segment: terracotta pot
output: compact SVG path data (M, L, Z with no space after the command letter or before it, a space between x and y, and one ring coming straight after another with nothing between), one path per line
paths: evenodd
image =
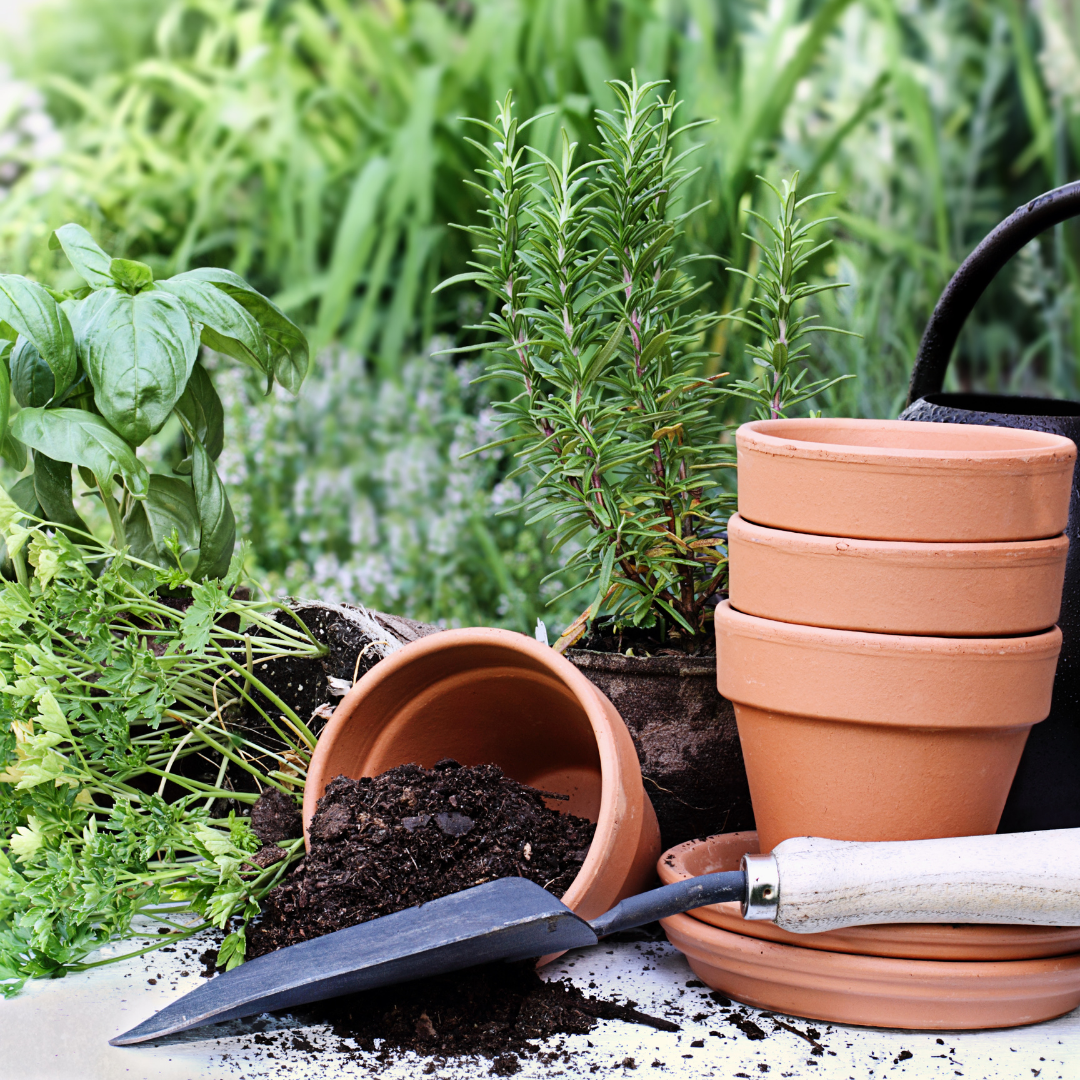
M999 427L853 419L758 420L741 426L736 435L741 518L767 527L828 536L881 540L954 543L979 543L1045 539L1065 531L1077 445L1061 435Z
M633 743L623 722L610 702L567 660L529 637L506 630L481 628L444 631L412 642L375 666L342 699L320 738L308 770L303 809L306 831L327 783L339 775L355 778L377 775L400 764L415 763L427 768L450 756L465 765L495 763L517 781L568 797L568 801L550 800L552 806L598 823L585 863L562 901L586 918L595 918L622 898L648 887L661 848L655 816L643 787Z
M761 845L766 851L791 836L811 835L848 840L894 840L994 833L1030 727L1047 716L1061 635L1056 627L1041 634L1010 638L950 638L891 635L809 627L756 618L736 611L724 600L715 613L719 692L733 700Z
M814 934L792 934L767 921L745 921L738 902L711 905L688 912L694 918L727 931L799 947L873 956L931 960L997 961L1051 957L1080 952L1080 927L1013 925L891 924L851 927ZM662 883L669 884L705 874L739 869L742 854L759 852L757 833L747 830L691 841L665 852L656 866Z
M990 962L937 961L884 958L797 947L729 932L684 914L660 920L671 943L685 955L694 973L710 987L754 1007L829 1022L892 1028L936 1030L966 1030L1027 1025L1065 1014L1080 1005L1080 954L1051 958Z
M715 656L627 656L614 652L570 650L566 656L615 706L628 727L636 749L645 786L656 811L664 848L693 838L734 829L752 828L754 821L733 707L717 690Z
M729 597L736 610L763 618L822 627L899 634L988 637L1035 633L1054 625L1059 615L1069 541L1064 535L1045 540L979 544L948 544L846 539L755 526L736 513L728 522Z

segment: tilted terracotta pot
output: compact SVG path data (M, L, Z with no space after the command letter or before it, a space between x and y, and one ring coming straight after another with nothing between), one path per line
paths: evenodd
M615 705L630 731L637 751L645 787L656 811L664 848L712 833L753 827L753 816L733 706L716 691L716 656L626 656L618 652L571 649L566 656Z
M918 543L851 539L775 529L752 524L736 513L728 522L729 598L736 610L759 617L814 626L897 634L987 637L1035 633L1053 625L1058 619L1069 543L1065 535L1042 540L973 544Z
M715 611L719 691L734 703L761 847L766 852L788 837L809 835L848 840L895 840L994 833L1030 727L1047 716L1061 636L1057 627L1037 635L1010 638L946 638L875 634L795 625L742 614L724 600Z
M1076 448L1072 440L1056 434L989 426L937 424L926 422L841 419L760 420L742 425L736 434L740 515L744 520L767 527L828 536L897 541L977 543L1043 539L1059 535L1066 527Z
M562 901L588 920L602 914L620 899L643 890L653 878L661 844L656 819L643 786L633 741L614 707L571 663L549 648L524 635L500 629L477 628L445 631L411 642L374 667L345 695L322 733L308 769L303 808L305 832L328 782L340 775L354 778L377 775L400 764L415 763L428 768L447 756L465 765L496 763L514 780L570 798L549 803L556 809L585 817L598 824L587 858Z
M1080 927L985 924L888 924L847 927L826 932L803 934L791 933L768 921L744 921L738 901L711 905L688 912L694 918L729 932L804 948L903 959L976 961L999 961L1060 956L1080 952ZM759 852L757 832L746 830L694 840L665 851L656 865L662 884L671 884L705 874L739 869L742 854Z

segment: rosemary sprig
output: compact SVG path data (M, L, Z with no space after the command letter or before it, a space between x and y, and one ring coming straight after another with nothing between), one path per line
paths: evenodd
M808 371L804 364L810 349L805 337L812 332L858 335L836 327L817 325L817 313L805 313L805 300L814 295L847 287L845 282L810 283L801 276L811 258L831 245L831 239L815 244L814 233L833 218L826 218L803 222L797 215L799 210L825 193L817 193L797 198L799 172L795 172L791 178L782 180L782 191L762 176L758 178L775 193L781 208L774 222L751 210L747 212L766 229L765 241L745 233L746 238L760 247L761 269L756 275L732 266L729 271L746 277L756 285L755 295L745 312L733 312L727 317L748 327L761 342L746 347L758 371L754 380L736 379L729 387L729 393L754 403L754 415L761 420L788 416L792 409L854 375L844 375L805 383Z

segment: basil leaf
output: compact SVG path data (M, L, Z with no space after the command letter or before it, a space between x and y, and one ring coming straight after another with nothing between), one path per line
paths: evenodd
M163 426L187 384L199 349L197 332L180 300L156 290L142 292L134 296L116 289L104 289L80 301L78 351L94 388L94 403L116 431L135 447Z
M149 474L130 446L99 416L82 410L65 408L53 409L29 408L19 412L12 425L12 434L31 448L55 460L85 466L102 480L121 475L128 490L137 499L145 498L149 488Z
M34 472L32 477L36 499L42 510L41 516L57 525L89 532L88 526L75 509L72 497L72 468L70 463L55 460L41 452L34 452Z
M63 394L74 378L78 367L74 336L67 316L63 310L42 286L16 275L0 275L0 318L20 335L31 342L50 369L54 378L53 395Z
M109 272L113 282L126 289L137 291L144 289L153 283L153 272L150 266L141 262L123 259L111 259L109 266Z
M23 407L43 407L54 398L55 381L53 373L35 346L27 338L20 336L11 351L10 357L11 381L11 390L18 404Z
M173 567L175 563L166 545L174 530L178 536L180 554L196 551L199 546L198 508L192 487L180 479L152 473L148 494L145 500L135 503L125 521L125 532L133 554L163 566Z
M172 566L173 562L164 558L157 550L144 507L143 501L135 501L123 520L126 544L130 554L136 558L161 566Z
M14 437L11 432L7 430L0 441L0 453L11 467L20 472L25 468L27 459L25 446Z
M202 324L201 340L204 345L254 368L263 374L272 374L272 358L270 345L257 319L227 293L207 282L180 276L157 283L157 289L171 293L183 302L193 320Z
M0 348L0 439L6 434L10 411L11 383L8 363L12 346L5 342Z
M270 367L276 380L292 393L297 393L307 373L309 352L308 343L302 331L274 304L255 290L237 274L224 269L205 267L185 272L168 280L173 283L192 281L208 282L228 295L256 319L270 345Z
M27 476L19 480L8 489L8 494L21 510L32 516L41 516L40 512L41 508L37 499L33 476Z
M69 223L54 231L49 240L49 249L54 250L61 248L76 271L92 289L102 289L110 286L114 283L110 273L110 257L94 240L89 232L80 225Z
M206 578L222 578L227 574L235 545L235 519L225 489L207 452L200 441L194 439L192 449L192 478L201 530L199 559L191 577L198 582Z
M185 426L204 446L211 459L216 461L222 451L224 439L224 413L221 401L204 367L196 362L184 392L175 407Z

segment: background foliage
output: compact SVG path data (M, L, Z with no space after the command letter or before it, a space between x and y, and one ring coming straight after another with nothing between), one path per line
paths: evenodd
M820 211L837 215L841 236L814 272L854 286L820 299L824 320L863 335L822 339L811 356L815 378L856 373L813 404L850 415L896 415L924 323L952 269L995 222L1029 197L1073 177L1080 129L1080 22L1068 0L497 0L132 0L104 6L92 0L44 0L32 11L30 40L12 47L13 79L0 92L0 269L66 286L65 270L43 241L64 220L79 220L115 253L150 262L159 277L211 262L240 272L311 330L322 349L297 415L237 382L232 420L243 444L232 488L260 570L295 590L377 591L371 601L431 619L499 622L526 630L542 609L535 582L553 566L542 536L490 516L508 462L452 457L485 423L485 397L464 388L468 369L422 359L431 340L477 320L484 299L467 285L432 296L432 284L464 268L468 241L446 223L476 220L477 196L461 183L477 162L460 116L487 116L511 88L524 116L549 106L552 114L530 137L553 152L561 125L582 143L595 142L591 109L611 106L607 77L669 78L685 105L684 119L712 117L685 204L708 203L690 222L687 246L755 272L745 210L767 209L755 173L777 179L798 167L803 188L838 192ZM1074 317L1078 269L1071 226L1024 251L971 317L949 376L954 385L1076 395L1079 324ZM722 312L745 303L743 279L702 262L709 306ZM742 341L729 322L714 335L723 370L748 374Z

